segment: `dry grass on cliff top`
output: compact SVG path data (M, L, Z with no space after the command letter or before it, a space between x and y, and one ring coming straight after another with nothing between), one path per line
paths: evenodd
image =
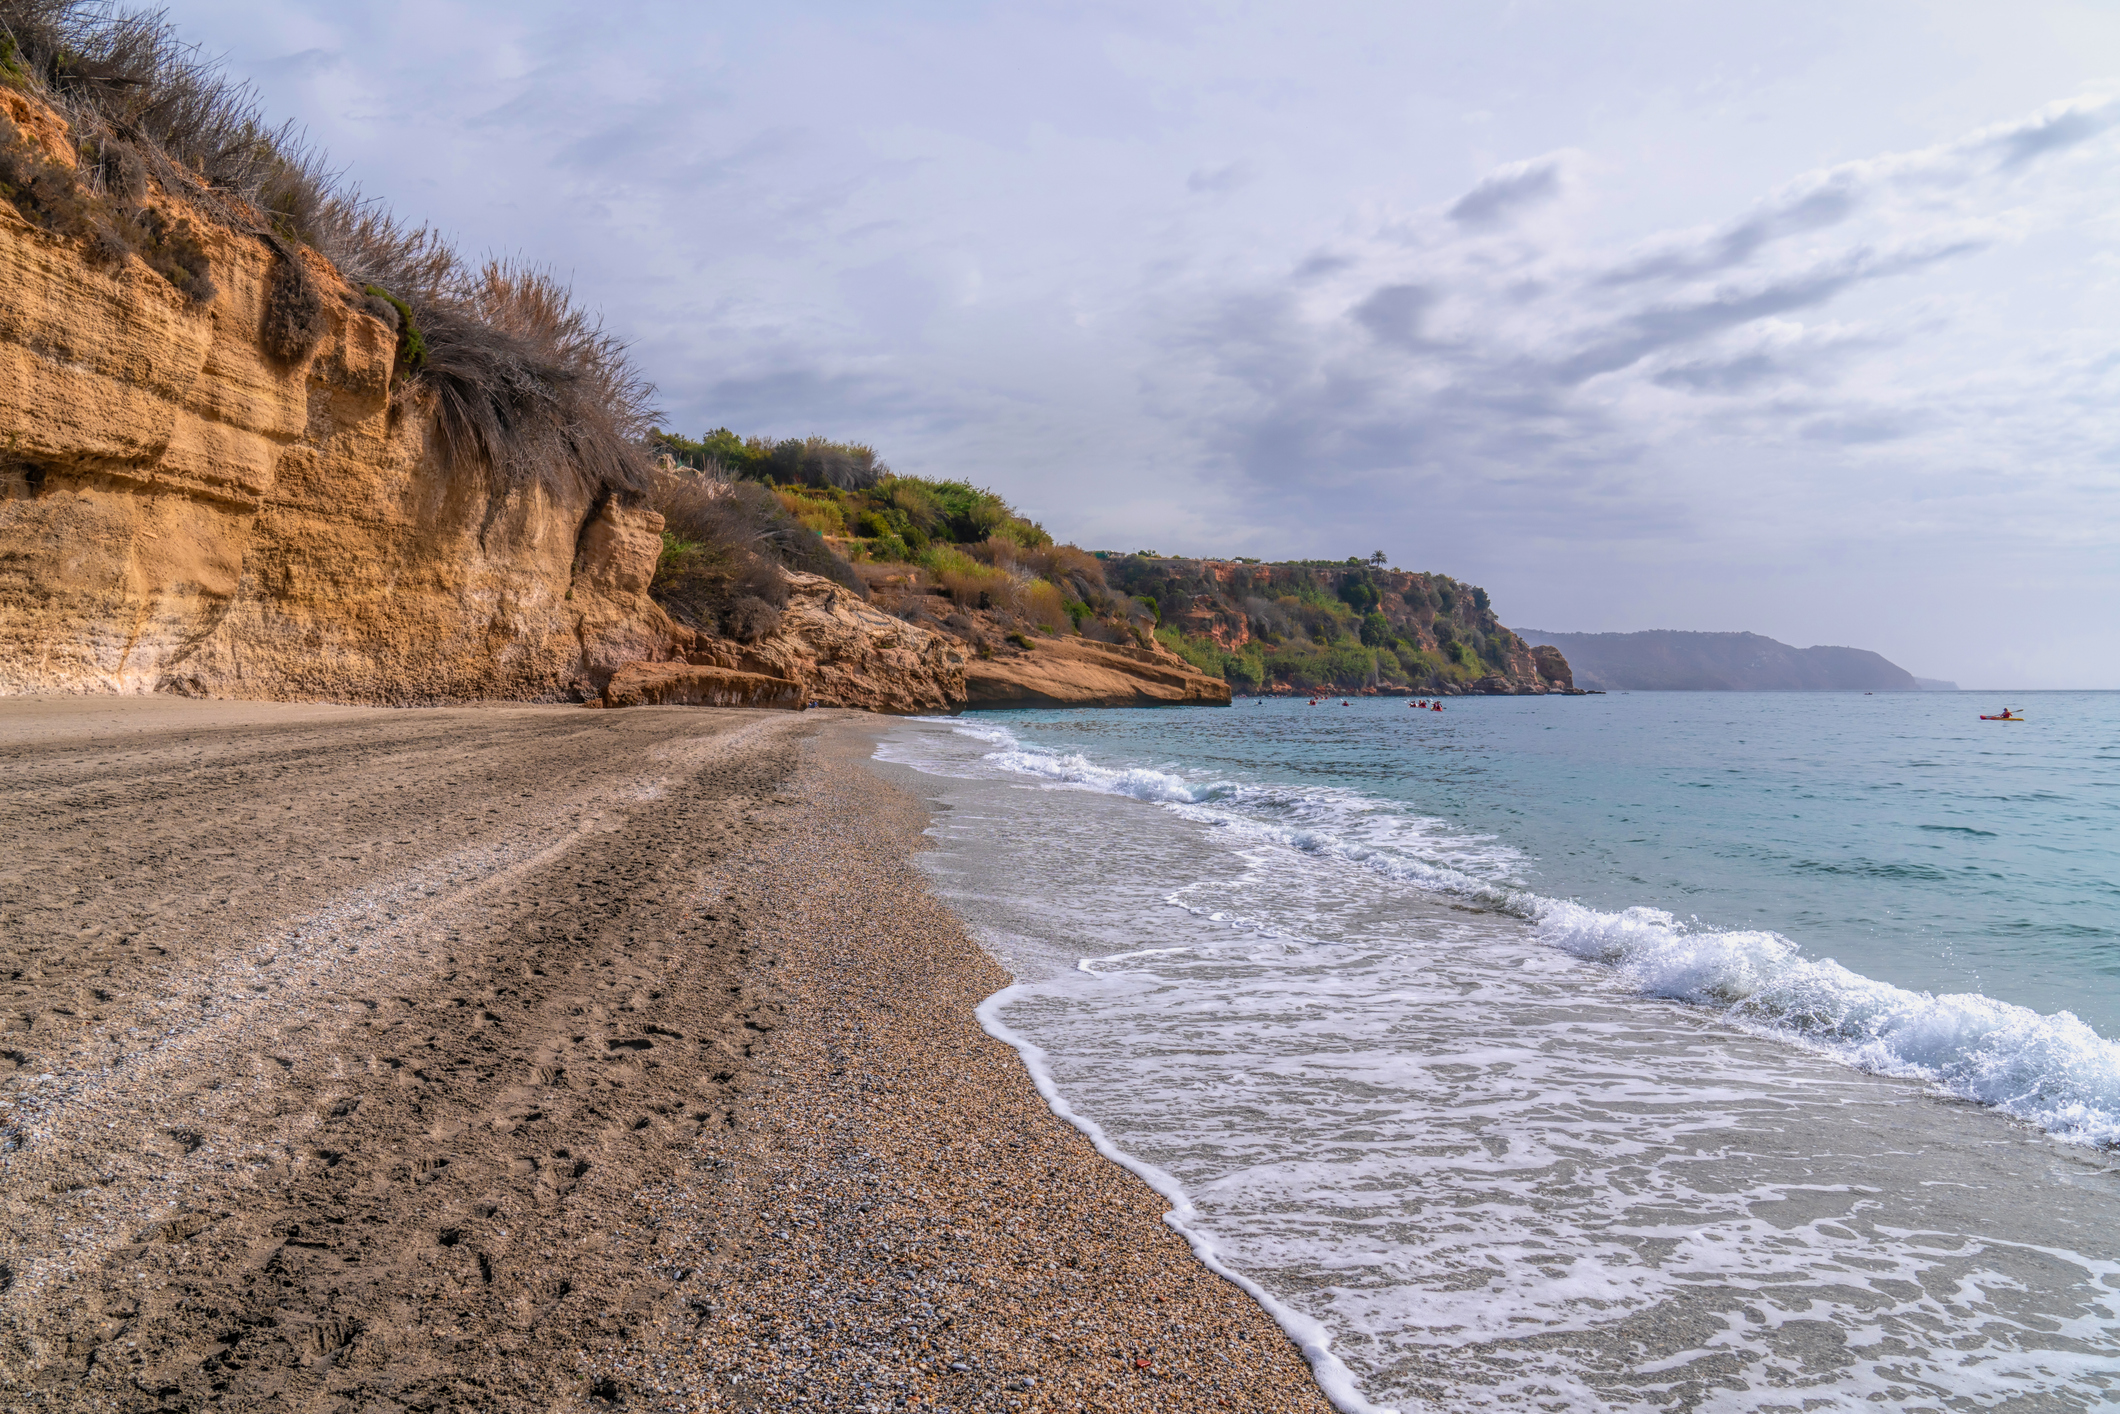
M165 230L162 216L144 202L150 181L228 230L264 241L281 257L261 338L289 362L304 357L325 330L320 297L288 243L303 242L330 259L356 292L375 287L366 311L399 329L402 395L431 407L442 453L453 471L492 478L498 490L538 483L557 493L640 495L649 487L644 441L656 420L653 391L617 339L550 274L516 262L467 263L435 229L401 222L380 203L338 183L322 151L304 142L293 122L270 123L255 90L181 38L160 12L121 11L91 0L0 0L0 82L35 96L64 118L84 159L76 172L45 162L0 175L3 194L43 229L82 241L89 259L109 264L135 253L201 305L216 293L202 249Z

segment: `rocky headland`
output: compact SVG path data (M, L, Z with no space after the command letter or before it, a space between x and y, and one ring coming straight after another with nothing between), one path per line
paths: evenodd
M1567 654L1586 688L1614 691L1771 691L1862 690L1913 691L1924 683L1872 650L1823 645L1799 649L1762 635L1745 632L1654 631L1587 634L1525 630L1527 638L1543 647L1533 650Z

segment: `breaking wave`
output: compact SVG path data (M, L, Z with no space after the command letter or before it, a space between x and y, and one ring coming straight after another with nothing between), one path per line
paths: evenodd
M1526 857L1495 837L1475 834L1357 791L1333 787L1241 784L1179 767L1115 767L1024 742L1004 727L950 720L953 730L989 743L986 765L1056 787L1125 796L1306 854L1335 857L1417 887L1521 917L1552 947L1613 969L1637 993L1715 1009L1741 1028L1808 1047L1864 1071L1925 1082L1960 1098L1994 1107L2072 1143L2120 1148L2120 1044L2105 1038L2069 1011L2043 1014L1977 993L1941 994L1911 991L1805 954L1799 944L1773 931L1719 929L1644 906L1613 912L1537 894L1525 881Z

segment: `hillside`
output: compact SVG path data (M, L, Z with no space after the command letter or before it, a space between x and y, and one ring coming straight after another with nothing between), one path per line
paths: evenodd
M1524 629L1524 636L1536 644L1551 644L1565 654L1581 687L1608 690L1710 691L1917 690L1915 677L1872 651L1836 646L1793 647L1750 632L1695 632L1662 630L1631 633L1577 634Z
M748 495L764 515L789 517L853 572L877 607L905 622L952 636L965 645L970 706L1126 700L1066 679L1182 669L1219 684L1219 694L1186 687L1181 701L1228 700L1229 693L1545 693L1572 689L1568 664L1557 650L1540 656L1497 619L1485 590L1444 576L1384 568L1379 557L1341 562L1267 563L1092 552L1061 543L992 493L964 483L897 475L867 445L739 437L721 428L698 440L657 432L664 489L655 503L670 523L666 562L653 590L673 615L704 627L680 585L686 536L756 539L688 519L685 497L713 489L719 507ZM721 588L707 595L727 633L743 631L725 568ZM724 566L742 551L717 551Z
M1100 556L1108 582L1156 613L1158 637L1206 671L1221 673L1241 692L1367 691L1453 695L1468 693L1534 695L1575 689L1569 662L1561 651L1535 649L1498 619L1486 590L1443 575L1384 568L1381 556L1335 563L1181 559L1140 554Z

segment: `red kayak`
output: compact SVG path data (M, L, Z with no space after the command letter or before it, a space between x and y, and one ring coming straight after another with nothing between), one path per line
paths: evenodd
M1979 720L1988 721L2004 721L2021 722L2027 719L2014 714L2007 709L2003 714L1995 715L1982 714Z

